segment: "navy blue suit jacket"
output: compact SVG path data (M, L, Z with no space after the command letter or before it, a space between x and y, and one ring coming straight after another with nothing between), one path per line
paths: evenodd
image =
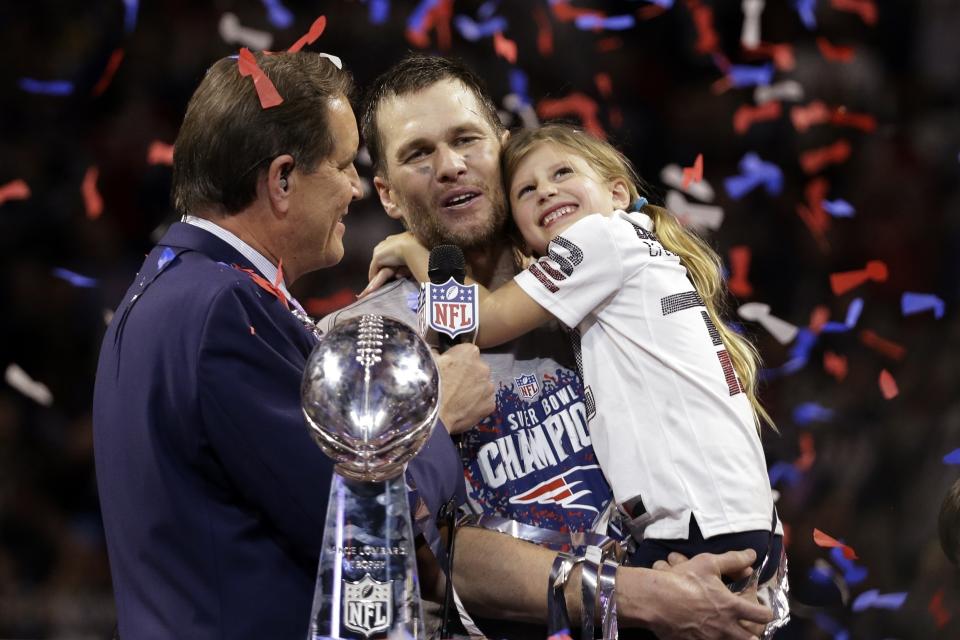
M273 294L262 288L237 267L253 268L239 252L207 231L177 222L148 256L113 317L102 345L94 394L95 462L121 639L297 639L306 637L333 464L311 440L301 411L299 393L302 371L316 340ZM462 493L463 476L455 448L441 425L407 471L433 514L453 493Z

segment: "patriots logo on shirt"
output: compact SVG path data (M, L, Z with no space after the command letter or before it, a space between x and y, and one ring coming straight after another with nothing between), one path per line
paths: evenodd
M510 498L510 504L557 504L564 508L571 509L581 509L598 512L596 508L589 504L580 504L576 501L582 497L591 495L591 491L587 488L577 489L583 482L579 480L568 483L566 477L580 470L599 469L598 465L576 466L560 475L542 482L527 492Z
M525 400L530 400L536 397L540 392L540 387L538 379L533 374L523 374L514 378L517 386L517 390L520 396Z

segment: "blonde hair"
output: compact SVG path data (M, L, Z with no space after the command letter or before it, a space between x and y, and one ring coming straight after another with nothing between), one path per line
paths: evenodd
M766 422L776 431L776 426L757 398L756 391L760 357L755 347L748 339L735 333L719 316L724 306L726 290L721 275L722 263L716 252L700 238L682 226L669 211L661 207L647 204L641 210L654 220L656 235L663 247L679 256L696 290L701 297L729 355L736 373L753 409L758 431L762 422ZM622 179L628 184L631 201L635 201L642 195L640 189L645 186L630 161L612 145L570 125L551 123L534 130L525 130L511 134L501 156L503 178L508 193L513 176L522 160L538 146L544 143L552 143L562 146L583 158L604 181Z

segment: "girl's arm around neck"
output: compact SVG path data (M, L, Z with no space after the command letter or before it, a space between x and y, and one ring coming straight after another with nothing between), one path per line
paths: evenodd
M542 325L554 317L524 291L514 280L511 280L492 292L479 284L479 327L476 342L480 348L493 347L517 338ZM474 284L468 277L467 284Z

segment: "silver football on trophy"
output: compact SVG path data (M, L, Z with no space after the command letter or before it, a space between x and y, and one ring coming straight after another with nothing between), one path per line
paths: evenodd
M308 358L301 386L302 408L313 437L322 450L337 463L336 470L347 478L368 481L381 481L400 474L404 464L413 457L428 439L438 414L439 373L428 346L410 327L392 318L378 315L364 315L344 322L327 333Z

